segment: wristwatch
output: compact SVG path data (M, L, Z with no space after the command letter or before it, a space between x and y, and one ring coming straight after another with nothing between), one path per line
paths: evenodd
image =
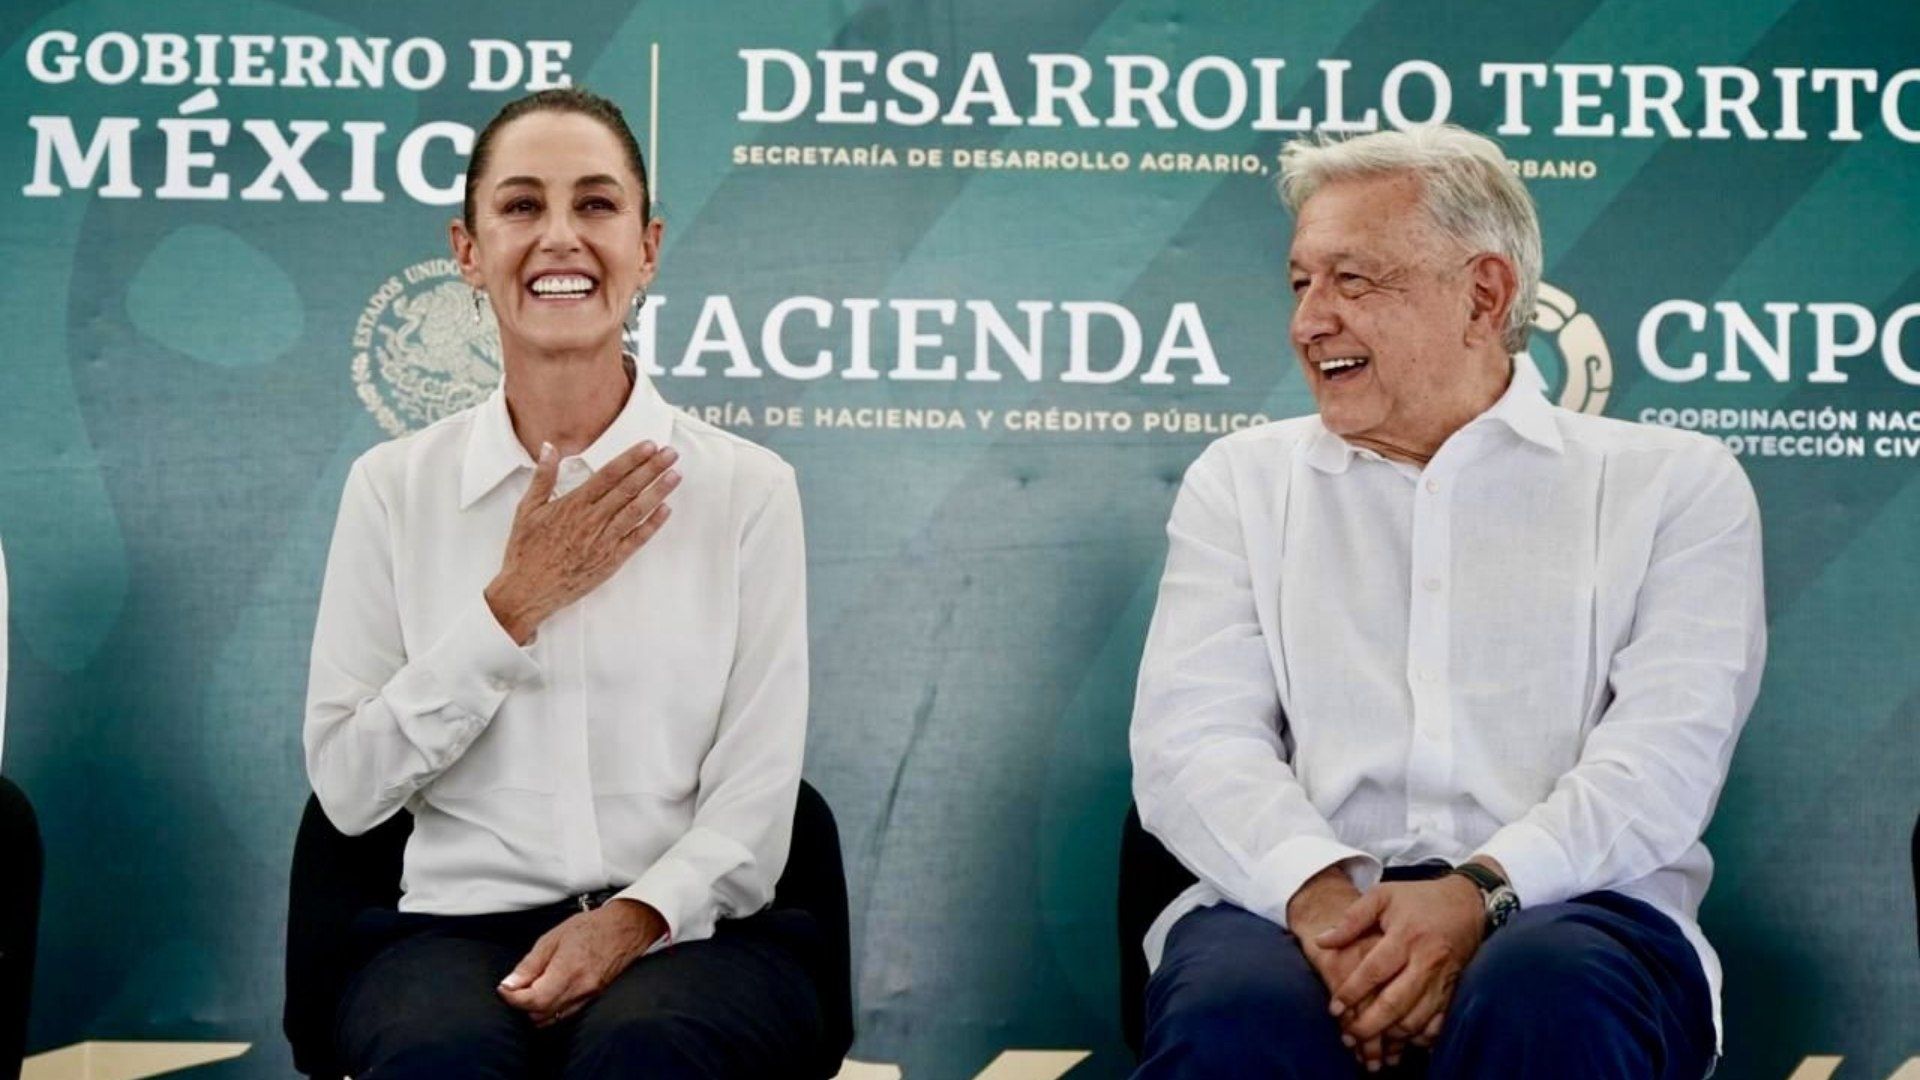
M1489 935L1506 924L1521 907L1518 896L1509 884L1495 871L1485 865L1469 862L1453 867L1449 873L1466 877L1482 891L1485 908L1485 933Z

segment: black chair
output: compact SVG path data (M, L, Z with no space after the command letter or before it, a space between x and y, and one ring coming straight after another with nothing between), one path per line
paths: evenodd
M338 1080L344 1071L335 1058L333 1035L337 1005L353 970L351 928L361 911L398 906L403 851L413 825L411 814L403 810L378 827L354 838L336 831L313 795L308 797L293 851L288 914L283 1029L291 1045L296 1069L316 1080Z
M360 837L348 837L335 830L314 797L308 799L294 849L288 920L284 1030L291 1045L296 1068L314 1080L339 1080L343 1071L334 1054L333 1031L338 1002L352 973L351 928L359 914L369 908L392 908L399 902L402 854L413 823L406 811ZM847 892L837 826L829 806L815 788L801 782L788 863L775 889L774 907L804 911L814 917L824 948L814 960L814 981L824 1012L825 1028L819 1059L806 1065L806 1076L829 1080L838 1073L853 1039L850 939Z
M1179 895L1198 879L1172 856L1161 843L1143 828L1136 806L1129 806L1123 827L1119 867L1118 896L1119 1001L1123 1034L1126 1044L1138 1056L1143 1042L1145 1010L1144 994L1149 975L1141 943L1153 921Z
M12 782L0 777L0 877L0 1079L17 1080L23 1062L36 949L38 921L44 868L44 853L36 816L25 794Z

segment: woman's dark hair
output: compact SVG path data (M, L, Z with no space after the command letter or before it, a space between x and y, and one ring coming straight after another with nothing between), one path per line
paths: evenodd
M475 189L480 177L486 170L494 139L499 130L514 120L534 112L574 113L595 119L610 130L625 150L629 165L640 184L640 210L643 224L650 221L649 181L643 154L619 107L610 100L577 85L543 90L508 103L488 123L477 136L470 155L465 181L463 219L470 232L474 227Z

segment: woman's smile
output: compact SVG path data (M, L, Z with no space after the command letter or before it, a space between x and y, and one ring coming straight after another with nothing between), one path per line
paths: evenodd
M563 303L580 301L591 297L598 289L598 281L588 274L563 271L539 273L528 282L527 290L536 300Z

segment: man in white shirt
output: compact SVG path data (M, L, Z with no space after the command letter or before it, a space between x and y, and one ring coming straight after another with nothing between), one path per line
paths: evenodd
M1759 520L1750 485L1728 451L1705 437L1572 413L1549 404L1525 348L1542 261L1533 203L1493 142L1451 125L1288 146L1281 189L1296 218L1289 270L1296 304L1290 334L1319 411L1217 440L1190 468L1169 520L1169 556L1141 667L1131 741L1142 822L1200 879L1152 925L1143 1077L1342 1076L1396 1066L1436 1077L1704 1077L1717 1053L1719 966L1695 919L1712 867L1701 841L1761 676L1765 647Z

